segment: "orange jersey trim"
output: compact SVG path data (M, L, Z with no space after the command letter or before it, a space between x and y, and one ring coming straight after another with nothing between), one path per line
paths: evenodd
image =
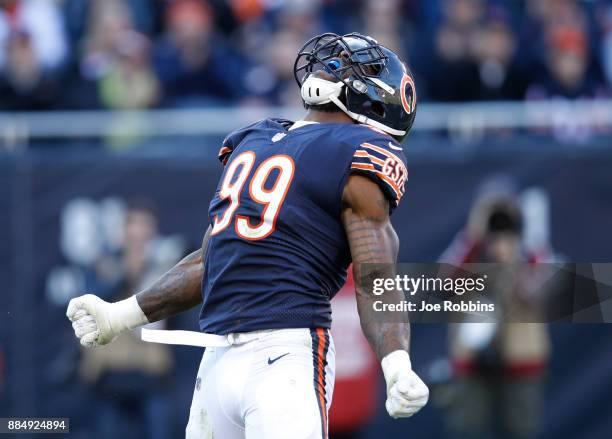
M366 142L361 144L362 147L375 151L395 160L396 161L401 165L407 176L407 170L402 160L397 156L391 152L384 149L375 145Z
M378 164L378 165L382 166L384 165L384 161L371 155L366 151L362 150L357 150L354 155L354 157L367 158L374 163Z

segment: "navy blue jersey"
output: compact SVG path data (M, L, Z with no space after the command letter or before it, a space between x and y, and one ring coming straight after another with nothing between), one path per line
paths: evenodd
M202 284L203 304L200 320L201 330L208 333L222 334L269 329L331 327L330 300L345 282L347 269L351 261L349 247L341 219L341 198L348 176L352 173L360 173L376 181L390 201L391 210L397 206L403 194L407 173L404 154L398 144L389 136L364 125L350 124L307 124L289 130L293 122L277 119L267 119L231 133L224 141L219 157L225 167L209 209L212 231L207 250Z

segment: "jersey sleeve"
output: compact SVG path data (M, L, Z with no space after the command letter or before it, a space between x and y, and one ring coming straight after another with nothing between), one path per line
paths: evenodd
M219 161L225 166L235 148L237 148L247 135L255 130L259 129L268 121L264 119L242 128L235 130L226 136L219 151L218 156Z
M368 177L378 184L390 203L390 210L392 211L399 205L404 193L404 187L408 177L408 173L405 156L399 144L387 136L369 137L366 141L362 141L357 145L353 155L350 168L352 173L358 173Z

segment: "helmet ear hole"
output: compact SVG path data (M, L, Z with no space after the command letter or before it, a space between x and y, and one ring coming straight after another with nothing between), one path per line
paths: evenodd
M370 107L370 112L381 118L385 118L385 109L383 105L379 102L371 102Z

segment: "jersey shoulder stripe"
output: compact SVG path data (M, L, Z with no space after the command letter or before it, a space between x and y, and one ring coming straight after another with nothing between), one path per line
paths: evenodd
M350 166L351 172L362 174L370 178L379 185L389 200L391 211L399 205L404 193L404 186L408 176L405 157L401 148L394 140L387 135L381 136L372 133L366 136L367 141L363 141L365 133L362 131L361 141L356 142L356 144Z
M390 158L396 162L407 172L406 167L404 163L404 160L397 155L390 151L370 143L365 142L361 144L361 147L365 148L372 152L378 153L385 158Z
M358 169L369 170L388 184L393 189L398 203L400 201L403 194L403 188L400 188L397 183L382 172L385 166L385 160L380 159L364 150L360 149L355 152L352 164L352 169ZM366 166L361 166L365 164Z

